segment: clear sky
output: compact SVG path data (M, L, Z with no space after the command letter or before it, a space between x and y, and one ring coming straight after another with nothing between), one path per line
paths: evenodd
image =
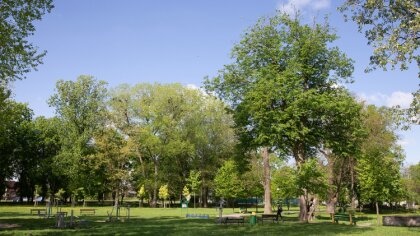
M341 1L323 0L181 0L174 1L152 0L112 0L56 0L53 11L36 24L37 30L31 41L42 50L48 51L43 64L38 67L38 71L29 73L26 80L14 82L13 88L15 99L29 104L36 116L54 116L54 110L48 106L46 101L54 92L56 80L75 80L79 74L87 74L108 82L110 87L123 83L135 84L141 82L180 83L186 85L201 86L204 75L213 76L225 64L230 62L230 51L233 45L240 40L240 35L260 17L276 14L276 10L289 11L295 8L301 11L305 22L311 23L314 16L321 21L327 13L331 24L340 38L334 44L355 60L354 83L346 86L356 95L370 103L388 106L396 105L407 106L411 99L410 93L418 88L417 66L413 64L408 71L392 71L384 72L379 70L366 74L364 70L368 64L369 56L372 51L363 35L357 31L357 26L352 22L345 22L342 14L336 10ZM401 144L406 151L406 162L411 163L420 162L420 127L415 127L407 132L401 132Z

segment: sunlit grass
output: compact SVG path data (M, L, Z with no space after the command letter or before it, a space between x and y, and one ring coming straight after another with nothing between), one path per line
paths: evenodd
M127 221L125 208L121 208L121 218L125 222L106 222L108 213L112 212L112 207L91 207L97 210L95 216L79 216L79 208L63 207L59 210L69 212L73 209L77 221L84 223L74 228L58 229L54 227L54 218L46 219L30 214L30 209L35 207L23 207L1 206L0 211L0 225L15 225L16 228L0 229L0 234L9 235L55 235L59 234L70 235L182 235L305 235L349 235L353 234L362 235L420 235L420 228L393 227L375 226L376 219L375 215L358 213L357 216L362 220L358 222L358 226L350 226L348 222L337 224L331 224L329 219L322 209L316 214L321 216L309 224L297 223L297 208L292 208L290 213L284 212L285 222L277 224L251 225L220 225L215 223L215 219L218 215L217 208L182 209L178 208L140 208L136 207L130 209L130 220ZM211 219L185 219L186 213L193 214L208 214ZM225 208L223 214L238 213L239 209ZM54 215L58 208L53 208ZM247 210L255 211L255 208ZM65 222L69 222L68 217Z

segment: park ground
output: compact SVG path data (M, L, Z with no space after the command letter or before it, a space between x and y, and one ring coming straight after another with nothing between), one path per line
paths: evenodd
M177 208L130 208L130 220L122 222L106 222L108 212L112 211L112 207L93 207L97 210L95 216L79 216L79 208L64 207L60 210L69 212L73 208L78 221L84 223L74 228L59 229L54 227L54 218L46 219L30 214L30 209L35 208L28 206L0 206L0 235L201 235L316 235L377 235L384 236L393 235L397 236L408 235L420 235L420 228L376 226L376 216L372 214L355 213L359 220L356 226L352 226L347 222L332 224L322 209L318 213L317 219L310 223L297 223L297 207L284 212L284 223L268 223L251 225L247 222L243 225L221 225L214 223L218 213L216 208L181 209ZM186 213L193 214L208 214L211 219L186 219ZM238 209L224 208L223 214L238 213ZM392 213L388 215L412 215L417 213ZM126 210L122 209L121 214L126 216ZM53 213L57 210L54 208Z

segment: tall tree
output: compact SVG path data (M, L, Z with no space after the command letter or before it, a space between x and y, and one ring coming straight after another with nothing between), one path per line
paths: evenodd
M78 77L76 81L58 81L56 85L56 92L49 100L49 105L55 108L57 116L61 119L62 123L61 135L62 145L62 149L60 153L56 158L57 167L70 179L69 186L72 192L81 187L85 187L85 191L90 194L94 194L91 190L95 189L91 180L95 179L89 168L85 168L86 156L93 153L92 139L95 131L105 126L106 104L107 91L105 87L106 83L103 81L97 81L91 76L82 75Z
M393 197L400 195L401 191L401 184L400 168L403 158L400 148L397 143L398 139L393 130L394 122L385 108L379 109L372 105L366 107L366 118L364 124L369 132L366 141L363 143L361 156L358 159L357 167L358 173L358 179L360 183L361 201L375 204L378 223L380 222L379 213L379 203L386 201L391 202Z
M52 0L39 0L35 1L29 0L2 0L0 3L0 85L6 84L10 81L24 78L26 73L34 69L40 64L42 63L42 59L46 52L39 53L36 47L28 41L28 38L34 34L35 30L34 22L42 19L43 15L50 12L53 7Z
M340 114L340 105L342 100L346 99L337 83L348 81L353 71L352 60L337 48L328 46L338 37L330 31L328 24L310 26L301 24L298 18L292 19L285 15L278 15L271 18L259 20L256 25L246 32L239 44L235 45L232 51L234 62L220 71L219 76L205 82L207 89L215 92L231 106L240 140L245 146L260 149L263 156L265 172L265 212L271 212L268 152L273 150L277 150L286 155L292 155L300 167L308 158L315 155L315 149L328 140L330 136L324 131L335 118L335 114ZM300 220L306 221L306 204L305 199L302 195L301 199Z
M106 128L96 133L94 137L94 143L93 145L95 150L93 154L87 157L86 168L91 168L96 176L106 175L97 181L106 181L106 185L105 187L115 193L115 202L114 206L118 208L120 199L124 191L128 189L128 185L130 181L130 150L128 149L127 142L122 134L121 134L116 130L112 128ZM108 189L102 188L102 192L104 192Z
M1 189L0 192L3 192L5 188L5 180L13 177L26 176L28 166L25 160L27 158L32 158L31 148L34 143L34 135L31 123L32 115L32 110L29 109L26 104L19 103L14 101L9 98L4 98L4 100L0 100L1 105L0 108L0 158L0 185Z

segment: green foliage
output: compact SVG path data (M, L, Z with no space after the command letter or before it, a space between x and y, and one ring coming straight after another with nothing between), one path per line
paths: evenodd
M418 18L420 2L416 0L347 0L340 8L341 12L350 11L351 15L350 17L358 26L360 32L364 32L365 36L368 40L368 44L373 46L374 49L373 54L370 58L370 62L374 70L377 66L385 69L389 64L393 68L399 64L402 70L407 69L413 59L417 62L418 67L420 67L420 56L418 52L420 33L419 29L420 23ZM346 19L350 18L345 14Z
M145 188L143 184L139 189L137 193L137 196L139 199L143 199L146 195Z
M369 132L366 140L362 146L362 155L358 159L357 168L360 187L360 193L362 202L400 201L403 193L400 172L400 166L403 160L403 156L400 148L397 144L397 137L393 129L394 124L388 111L384 108L379 109L372 105L366 108L365 126Z
M237 198L242 196L244 191L237 168L234 161L230 160L225 161L221 168L217 172L214 182L215 186L215 192L216 196L223 197L229 199Z
M28 38L34 34L35 30L34 21L40 20L45 13L49 13L53 7L52 0L39 0L35 1L29 0L2 0L0 4L0 85L4 85L11 81L24 78L25 74L36 68L40 64L42 63L42 59L46 52L38 53L37 48L32 43L28 42Z
M311 158L304 163L297 169L296 178L296 183L298 190L298 195L313 194L318 194L321 198L326 195L326 191L328 186L327 177L325 173L321 168L316 158ZM306 192L302 191L305 190Z
M345 93L342 88L338 88L337 83L348 81L353 71L352 61L336 47L327 47L337 38L328 25L301 25L298 19L291 19L285 15L279 15L268 19L261 19L258 23L245 33L239 44L235 45L232 51L232 55L235 62L230 65L226 65L214 79L205 81L206 89L215 92L230 105L234 112L234 118L241 142L247 147L255 147L266 146L275 147L284 154L293 154L299 162L312 155L313 148L319 146L321 141L328 141L326 130L330 130L336 115L343 111L342 102Z
M420 162L417 164L409 166L407 170L403 179L404 186L407 192L407 196L409 201L412 201L418 204L420 203Z
M165 200L167 200L169 197L169 191L167 183L166 185L162 185L159 190L159 198Z
M183 197L187 198L188 199L189 199L190 193L190 192L187 186L184 186L182 193Z
M263 174L263 166L259 156L258 158L257 153L251 153L251 156L249 164L244 167L246 168L240 176L241 181L244 188L244 197L256 197L254 196L260 197L264 195ZM270 163L274 163L272 162L270 161ZM236 167L240 168L240 166Z
M284 166L275 170L273 174L271 185L273 195L273 199L291 199L297 197L299 191L297 183L296 169L293 168L289 166Z
M167 183L174 192L181 192L190 172L200 173L199 184L191 191L195 192L199 185L206 191L211 185L216 171L222 161L227 154L231 153L235 142L234 134L231 128L232 120L230 116L226 114L223 103L211 96L204 96L201 91L184 87L179 84L138 84L134 86L123 85L111 90L109 103L110 111L110 119L115 126L128 137L129 148L136 157L132 160L135 170L133 178L138 184L144 184L146 191L156 199L157 190L159 183Z
M49 100L49 105L56 109L56 113L61 122L60 139L62 143L62 148L59 155L55 157L56 167L69 179L69 183L70 192L80 187L84 187L87 194L92 194L97 190L96 188L103 180L98 180L99 176L95 174L87 164L87 156L92 154L93 150L92 141L95 132L105 126L105 119L106 111L105 100L107 95L105 86L105 82L96 80L90 76L79 76L76 81L58 81L56 85L56 92Z
M201 184L200 178L201 176L201 172L199 171L191 170L190 173L189 178L187 180L192 191L192 193L196 194Z
M127 142L123 136L116 130L112 128L105 128L94 136L94 153L86 157L85 169L89 168L95 181L90 180L90 183L94 183L98 181L98 186L91 186L94 190L102 192L109 190L117 192L121 192L128 189L128 185L130 180L130 152L127 148ZM100 181L105 181L107 185L102 185Z

